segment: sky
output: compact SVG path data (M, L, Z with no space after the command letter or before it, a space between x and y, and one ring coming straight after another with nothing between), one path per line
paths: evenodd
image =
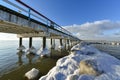
M70 31L81 39L99 39L116 40L120 40L119 38L120 36L120 0L21 0L24 2L29 5L36 10L41 13L48 17L48 18L52 20L58 24L64 27L68 30L70 30ZM0 35L0 39L2 38L3 40L1 33ZM9 0L14 2L16 2L13 0ZM2 4L5 5L6 7L6 4ZM4 38L5 40L5 37Z

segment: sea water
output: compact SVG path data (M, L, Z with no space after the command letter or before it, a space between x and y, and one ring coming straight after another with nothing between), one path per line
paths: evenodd
M107 53L119 59L120 59L120 45L116 45L104 44L96 44L92 45L94 46L99 49L99 50Z
M17 40L0 40L0 76L10 71L15 69L15 68L25 64L29 64L30 62L34 62L38 57L39 56L32 57L26 56L26 53L18 53L20 52L16 49L19 47L19 41ZM37 51L41 46L42 48L42 40L33 40L33 44L32 42L33 45L36 49ZM23 44L27 49L29 45L29 40L23 40ZM51 40L47 39L46 45L49 50L50 47L50 41Z

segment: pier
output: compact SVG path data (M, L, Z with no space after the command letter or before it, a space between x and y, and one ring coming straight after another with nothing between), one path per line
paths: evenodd
M65 46L65 49L67 44L72 47L74 45L80 42L80 39L75 36L74 35L51 20L47 18L47 17L40 13L36 10L30 7L30 6L19 0L17 0L15 1L21 5L21 6L19 6L11 1L7 0L2 0L11 6L16 8L20 10L21 11L16 11L7 7L4 5L0 5L0 32L6 33L10 33L17 34L17 36L19 39L19 47L22 46L22 42L23 38L29 38L29 48L33 47L32 46L32 41L33 37L42 37L43 41L43 49L46 48L46 39L48 38L52 40L50 42L52 47L53 43L54 45L55 39L59 39L60 43L60 46L64 46L63 45ZM25 9L21 7L22 6L23 6L27 8L28 10ZM64 45L63 43L64 41Z

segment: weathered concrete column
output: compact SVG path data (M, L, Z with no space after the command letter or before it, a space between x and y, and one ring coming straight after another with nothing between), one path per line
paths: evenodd
M69 39L67 39L67 43L69 46Z
M74 41L72 41L72 46L74 46Z
M72 40L70 40L70 45L71 43L70 47L72 47Z
M51 48L50 57L52 57L52 53L53 47L52 37L50 40Z
M69 39L67 39L67 45L68 43L67 47L69 51Z
M52 37L51 40L51 47L53 45L52 41Z
M63 46L62 39L60 39L60 45Z
M50 41L51 47L52 48L54 49L55 47L55 39L52 39L52 37Z
M53 39L53 40L54 50L55 48L55 39Z
M43 37L43 49L46 48L46 37Z
M19 47L22 46L22 38L20 36L19 41Z
M33 47L32 46L32 37L30 37L29 40L29 48Z
M64 39L65 47L66 50L66 39Z

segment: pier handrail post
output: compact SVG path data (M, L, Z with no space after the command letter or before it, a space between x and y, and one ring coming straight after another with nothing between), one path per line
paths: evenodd
M28 16L28 25L30 28L30 21L31 17L30 19L31 13L30 14L31 10L29 7Z

